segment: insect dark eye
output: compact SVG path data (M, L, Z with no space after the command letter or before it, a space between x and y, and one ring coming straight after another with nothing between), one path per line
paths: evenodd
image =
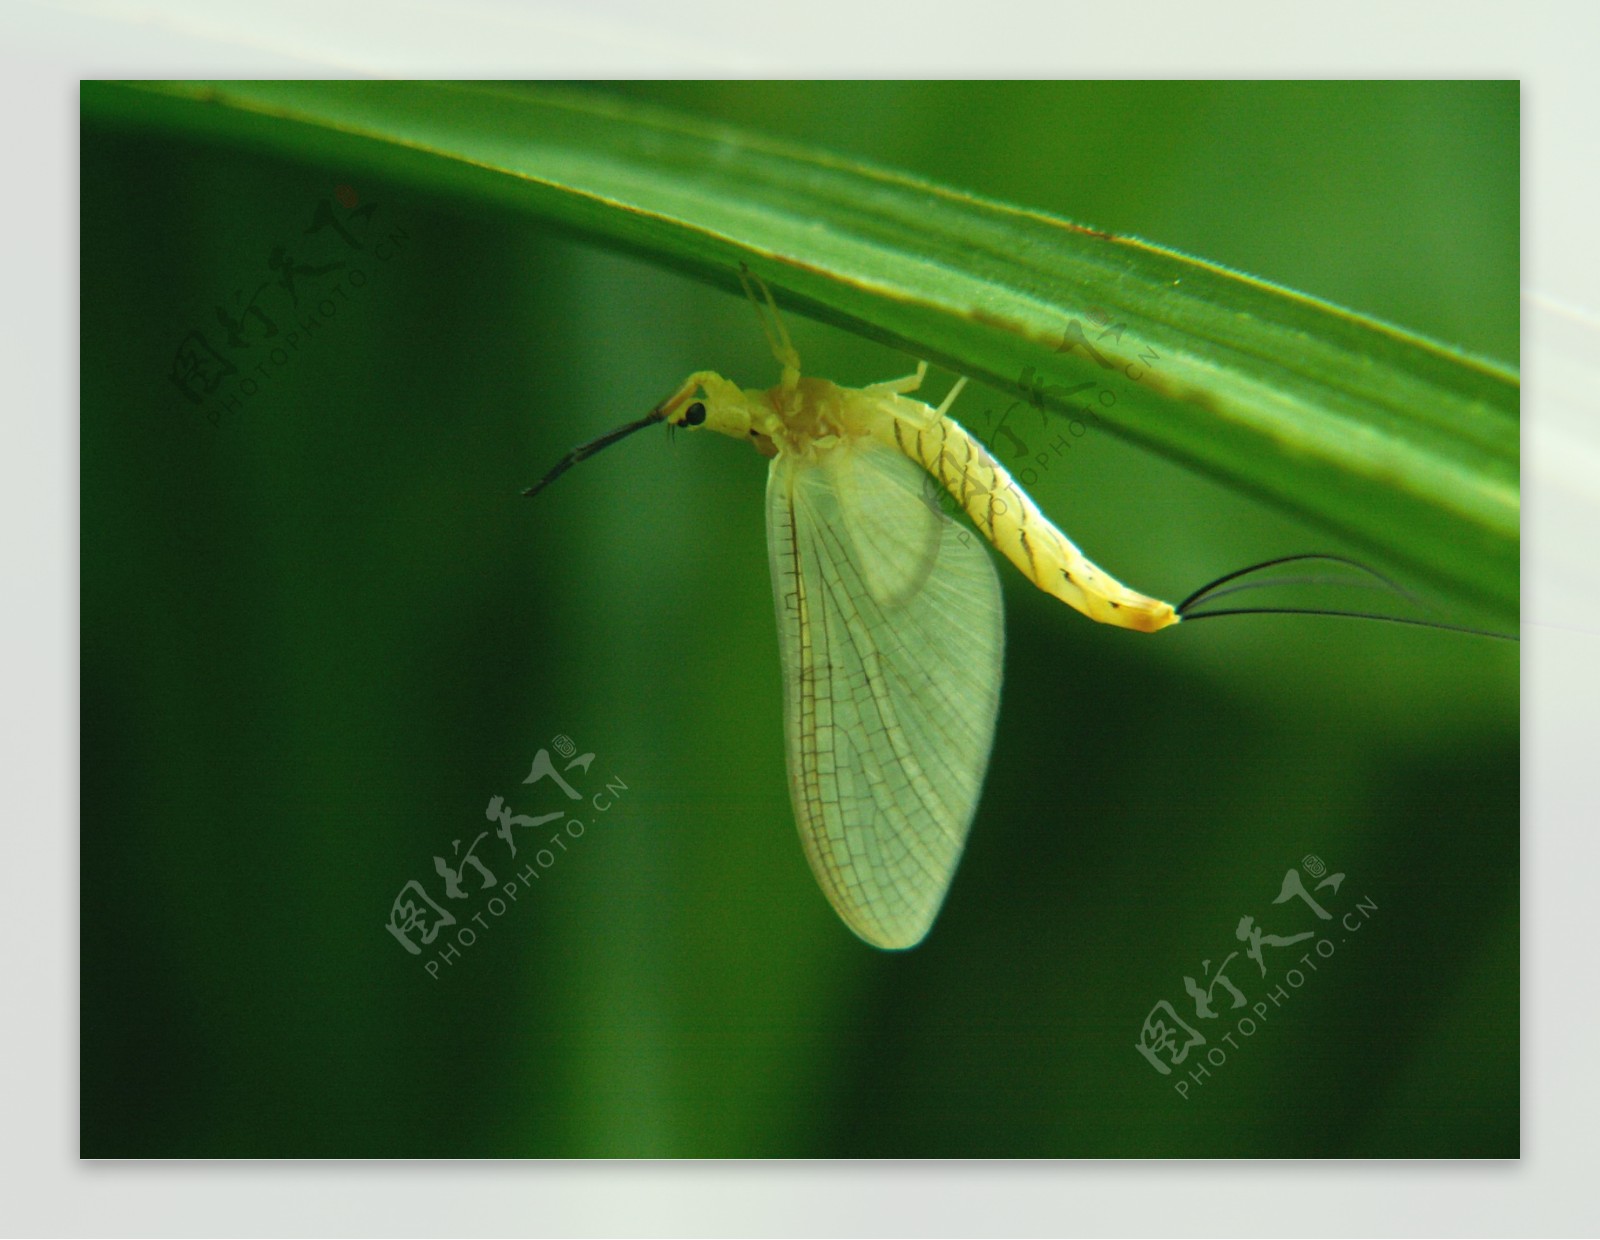
M697 401L690 405L685 411L683 422L688 426L700 426L705 420L706 414L705 404Z

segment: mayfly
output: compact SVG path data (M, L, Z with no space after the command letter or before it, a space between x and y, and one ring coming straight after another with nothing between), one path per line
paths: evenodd
M905 377L852 389L802 374L799 359L766 284L743 270L741 278L782 372L776 387L747 391L712 371L695 371L649 414L571 452L525 494L536 494L575 463L653 423L713 431L751 444L771 461L766 490L766 528L783 672L786 755L793 810L809 866L838 915L862 940L885 949L908 949L925 938L952 882L978 802L996 727L1004 641L1001 590L993 564L978 542L929 500L927 479L934 479L962 507L980 532L1035 585L1096 621L1151 634L1186 619L1222 585L1258 568L1321 556L1289 557L1224 577L1176 606L1134 591L1085 558L975 437L947 415L966 382L959 379L936 408L913 398L926 377L926 361Z

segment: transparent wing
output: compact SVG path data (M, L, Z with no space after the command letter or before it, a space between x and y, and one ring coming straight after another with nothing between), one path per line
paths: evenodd
M1003 650L1003 617L998 579L980 540L921 501L922 471L910 459L868 440L836 449L815 465L782 455L773 461L768 484L768 537L784 676L786 744L792 803L804 848L813 872L837 912L858 936L881 948L907 948L924 938L939 910L963 849L989 758L997 709ZM918 530L860 528L871 519L931 523L937 552L914 572L890 561L925 544Z
M945 520L934 504L940 488L927 473L911 464L906 457L869 442L835 449L816 470L825 472L831 482L845 533L866 589L874 600L890 608L903 605L921 590L940 557Z

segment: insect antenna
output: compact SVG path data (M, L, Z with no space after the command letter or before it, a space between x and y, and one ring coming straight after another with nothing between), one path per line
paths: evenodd
M572 450L538 481L523 492L524 496L531 497L537 494L574 465L624 438L665 418L665 412L659 407L642 418L610 432Z
M1328 584L1346 587L1387 590L1419 606L1419 600L1391 579L1367 565L1346 557L1325 553L1304 553L1271 559L1227 573L1193 592L1174 609L1185 622L1227 616L1252 615L1315 615L1369 620L1421 627L1514 641L1518 639L1513 635L1426 619L1354 610L1283 606L1218 608L1209 606L1225 596L1276 586L1303 584ZM1229 584L1283 565L1308 561L1332 563L1355 569L1373 580L1367 581L1344 581L1323 577L1277 577L1234 585Z

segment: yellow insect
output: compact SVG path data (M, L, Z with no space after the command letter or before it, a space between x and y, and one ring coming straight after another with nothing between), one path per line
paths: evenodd
M1305 553L1277 557L1222 575L1174 606L1132 590L1086 559L979 442L947 414L966 382L959 379L936 409L912 398L927 374L925 361L911 375L853 390L801 374L799 360L766 284L741 268L741 279L782 372L777 386L747 391L712 371L697 371L644 417L572 451L524 494L534 495L576 463L650 424L706 429L750 443L771 460L767 488L767 536L784 680L786 752L792 805L806 856L823 891L846 924L866 942L888 950L913 947L926 936L951 884L972 821L991 750L1002 674L1003 626L1000 586L987 553L929 499L929 478L963 507L979 531L1035 585L1098 622L1150 633L1183 621L1242 615L1317 615L1391 622L1514 641L1510 635L1420 618L1300 606L1214 606L1223 597L1270 586L1324 584L1377 588L1419 602L1384 574L1339 554ZM1240 579L1308 560L1358 570L1361 579Z
M959 379L937 409L912 398L926 375L925 361L906 377L851 390L801 373L800 362L770 293L757 277L740 273L782 371L776 387L747 391L712 371L696 371L645 417L573 451L526 494L534 495L573 464L651 423L709 430L752 444L771 460L767 486L767 535L783 670L787 761L792 804L806 856L822 889L844 922L866 942L889 950L913 947L926 936L951 884L977 804L991 749L1002 673L1003 623L1000 586L990 559L977 542L929 501L925 479L932 476L962 506L980 531L1037 586L1099 622L1150 633L1179 622L1179 608L1129 589L1090 561L1040 511L999 462L947 413L966 382Z

